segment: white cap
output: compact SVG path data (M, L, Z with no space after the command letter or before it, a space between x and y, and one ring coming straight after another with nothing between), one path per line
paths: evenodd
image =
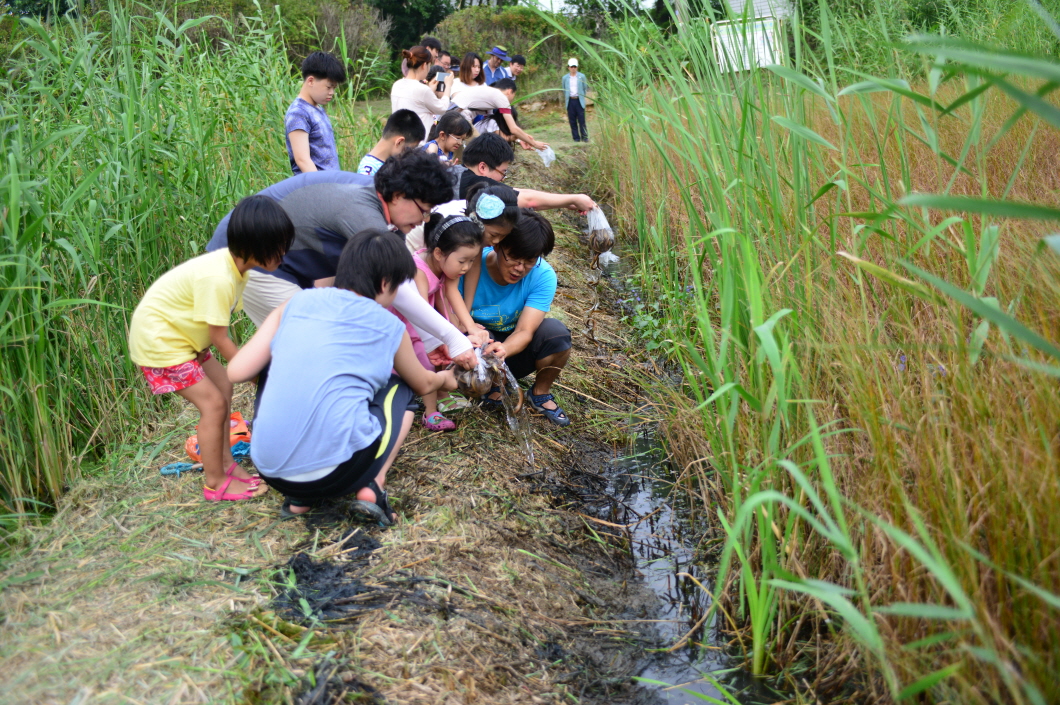
M578 67L579 65L578 60L575 58L570 58L568 62L568 67Z

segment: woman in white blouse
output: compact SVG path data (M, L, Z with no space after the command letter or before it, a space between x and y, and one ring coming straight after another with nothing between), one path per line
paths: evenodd
M443 113L449 108L452 74L448 75L443 85L445 90L438 91L439 84L436 78L427 83L425 79L430 69L432 60L430 52L422 46L416 46L409 50L403 50L402 55L406 59L409 71L406 77L397 80L393 85L391 93L392 112L402 109L412 110L419 116L424 125L425 134L429 134L434 122L434 115Z
M451 88L451 97L455 96L463 89L480 85L484 85L485 78L482 72L482 61L478 54L471 52L467 52L464 56L460 63L459 70L459 76L454 82Z

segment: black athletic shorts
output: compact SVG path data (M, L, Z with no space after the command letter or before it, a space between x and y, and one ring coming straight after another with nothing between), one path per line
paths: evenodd
M528 346L518 354L507 357L505 361L513 375L517 379L521 379L536 371L536 362L541 359L572 348L571 333L563 323L553 318L545 318L535 332ZM492 338L497 341L502 342L515 331L506 332L489 331Z
M413 409L414 393L399 376L393 374L387 383L369 403L369 412L378 419L382 429L379 437L367 447L357 451L347 460L340 464L329 474L321 478L306 482L294 482L279 478L271 478L262 474L263 480L271 487L290 498L294 504L307 505L317 501L341 497L356 493L376 478L397 442L404 416L404 411Z

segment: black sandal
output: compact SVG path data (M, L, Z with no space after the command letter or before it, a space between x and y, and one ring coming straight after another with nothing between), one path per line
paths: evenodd
M291 511L291 507L312 507L312 505L304 504L299 500L292 500L292 498L285 496L284 501L281 506L280 511L281 519L288 519L306 515L311 512L306 512L296 513Z
M376 494L376 502L374 503L363 500L355 500L350 503L350 509L356 513L369 516L381 526L386 527L392 526L394 522L392 518L394 514L391 509L386 491L381 489L373 479L367 486Z

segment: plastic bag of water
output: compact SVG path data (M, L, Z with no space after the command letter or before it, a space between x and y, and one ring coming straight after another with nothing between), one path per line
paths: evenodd
M542 160L545 167L548 168L555 161L556 157L554 150L549 145L544 148L536 151Z
M480 397L487 393L492 386L492 377L488 369L480 348L475 348L477 363L470 371L454 366L454 376L457 382L459 391L470 397Z
M589 247L593 253L600 255L611 250L615 243L615 239L613 231L610 226L603 211L597 206L588 212L589 238Z

